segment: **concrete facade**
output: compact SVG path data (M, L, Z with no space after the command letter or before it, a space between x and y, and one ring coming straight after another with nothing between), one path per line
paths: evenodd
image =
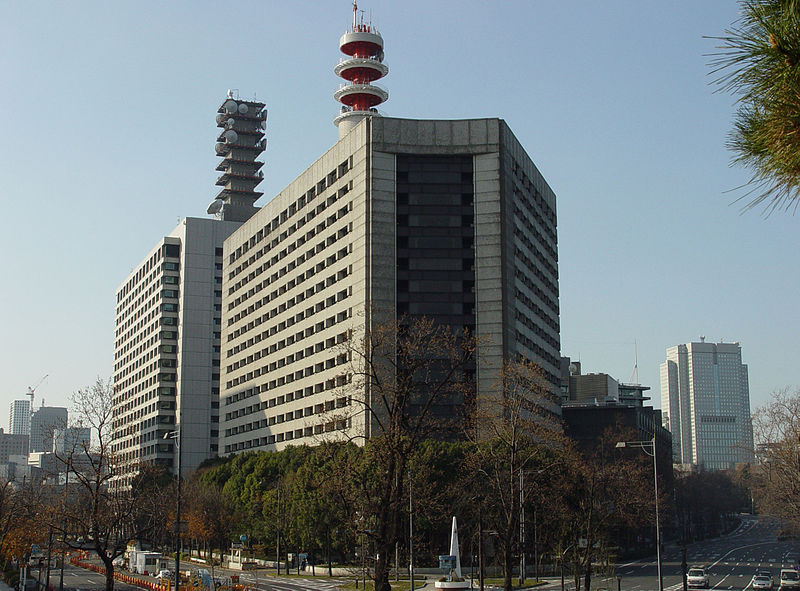
M55 432L66 427L68 419L68 410L64 407L47 407L43 406L32 412L31 417L29 453L40 452L53 452L53 437Z
M129 466L129 477L140 462L161 464L173 470L177 467L175 439L164 440L164 435L182 426L182 466L185 471L191 471L203 461L217 454L219 410L219 349L222 285L222 242L240 223L210 219L186 218L167 236L157 244L117 290L114 369L113 428L112 449L121 462Z
M476 374L478 400L492 405L491 396L503 359L522 357L542 364L555 395L559 384L559 316L555 196L506 124L500 119L428 121L367 117L224 242L222 317L221 404L222 436L219 453L229 454L248 449L280 449L288 444L314 443L318 437L370 435L363 413L342 413L361 392L346 388L340 342L357 338L381 320L393 320L398 308L398 277L404 262L398 242L398 227L436 227L441 234L457 218L459 236L471 235L452 261L461 261L458 277L474 275L473 296L460 294L459 322L473 329L482 342ZM424 176L425 156L441 165L441 158L463 156L469 161L469 171L452 180L454 188L469 184L459 215L400 220L398 186L405 182L397 163L416 157L419 175ZM413 295L408 312L426 309L424 290ZM547 402L548 410L559 414L558 404ZM433 190L446 190L448 185L440 182Z
M741 346L737 343L708 343L702 341L678 345L667 349L665 363L661 364L661 393L664 424L673 434L673 456L676 463L697 465L710 470L727 470L742 462L753 462L753 440L750 411L748 371L741 357Z
M28 435L22 434L17 434L5 433L0 428L0 463L5 463L9 462L12 456L27 456L28 452L29 439Z

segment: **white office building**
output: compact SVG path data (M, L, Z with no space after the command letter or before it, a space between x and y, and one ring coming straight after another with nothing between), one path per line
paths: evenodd
M30 410L31 404L30 400L13 400L10 405L9 431L11 434L26 435L30 434Z
M129 482L141 463L160 464L175 472L180 465L185 474L218 452L221 307L222 291L223 241L246 219L258 210L253 204L262 193L255 190L263 178L257 158L265 149L264 131L267 113L262 102L238 99L233 91L228 91L227 98L218 109L216 119L219 134L215 152L223 158L217 168L221 173L216 183L221 189L208 211L215 219L186 218L167 236L160 241L120 285L116 293L116 317L114 350L112 451L126 468L123 480ZM174 435L180 431L180 455Z
M666 350L666 360L661 366L661 402L664 424L673 434L673 458L676 463L691 464L710 470L723 470L733 468L737 463L751 462L753 458L753 441L750 411L748 367L742 363L740 343L707 343L702 336L700 341L674 346Z
M240 224L211 219L186 218L168 235L159 242L117 290L114 366L113 431L112 449L121 462L134 468L144 462L176 468L175 440L164 437L182 424L182 462L185 469L190 470L217 453L220 314L222 290L222 241Z

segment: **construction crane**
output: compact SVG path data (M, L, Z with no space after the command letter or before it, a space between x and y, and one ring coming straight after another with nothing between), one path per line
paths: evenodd
M36 390L48 376L50 374L46 374L33 386L29 386L26 395L31 397L30 403L31 411L33 411L34 394Z

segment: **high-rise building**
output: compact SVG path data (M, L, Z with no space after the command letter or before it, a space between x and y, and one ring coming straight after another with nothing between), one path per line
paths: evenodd
M753 440L750 412L748 369L742 362L740 343L707 343L702 336L700 341L669 347L666 352L666 360L661 366L661 395L664 424L673 434L673 456L676 463L697 465L710 470L722 470L731 468L740 462L751 462L753 457Z
M64 429L57 429L54 434L53 449L54 453L63 458L71 455L84 454L89 449L91 441L91 429L87 427L71 426Z
M559 386L559 319L555 196L503 120L425 121L366 117L301 175L225 241L221 370L223 440L220 451L226 454L248 449L279 449L290 443L311 443L322 434L339 429L363 433L366 425L342 424L334 420L349 399L342 393L339 343L353 330L358 334L370 328L370 310L429 317L454 327L469 327L482 341L477 367L477 396L490 392L503 359L522 357L541 363L556 394Z
M207 210L217 219L187 218L157 244L117 290L114 365L113 432L112 450L127 468L123 480L130 480L140 463L160 464L175 471L178 460L176 441L170 434L181 429L181 467L184 472L193 470L204 460L217 455L219 430L219 384L223 240L257 209L253 204L261 194L254 189L263 178L260 168L264 164L254 159L265 150L264 127L266 112L263 103L240 99L230 91L217 112L216 122L220 130L216 151L223 159L218 168L222 173L216 182L222 189Z
M9 430L11 434L19 434L28 435L30 432L30 410L31 404L30 400L13 400L10 405L10 409Z
M67 426L68 416L68 410L64 407L49 407L43 406L32 412L30 426L30 443L29 452L52 452L54 432Z
M222 286L222 241L239 223L208 219L186 218L167 236L160 241L117 290L115 345L112 449L122 462L133 467L144 462L176 468L174 440L163 438L180 424L184 427L182 458L184 468L192 469L217 452L218 422L219 345Z
M280 449L289 444L314 443L321 436L368 436L366 413L344 413L343 408L367 393L347 388L340 342L368 332L376 323L405 316L430 318L456 329L467 328L481 340L476 367L476 397L490 396L504 359L525 358L541 364L557 399L560 380L559 308L555 195L503 119L423 120L384 118L375 109L389 94L372 83L389 72L383 62L383 38L370 24L358 23L354 5L353 27L338 42L345 56L334 71L347 81L333 96L344 105L335 120L340 140L224 242L221 362L221 453L229 454L248 449ZM543 401L550 412L560 413L557 403Z

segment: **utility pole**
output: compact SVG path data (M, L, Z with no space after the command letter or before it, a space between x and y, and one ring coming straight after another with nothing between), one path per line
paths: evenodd
M277 574L279 577L281 570L281 558L280 535L281 537L280 526L281 522L280 517L280 494L281 492L280 481L278 481L277 492L277 505L276 518L277 540L276 548L277 568ZM287 565L287 575L288 573L288 563Z
M521 588L525 582L525 552L524 548L525 540L525 524L524 501L524 471L520 468L519 478L520 494L520 558L520 565L519 584Z
M177 458L177 488L176 511L176 519L175 530L176 538L175 561L175 585L174 590L179 591L180 573L180 555L182 546L181 541L181 486L182 454L182 425L178 417L177 430L165 433L164 439L175 439L178 453Z
M410 468L409 471L409 561L410 583L410 591L414 591L414 575L413 552L413 515L412 492L413 489Z

